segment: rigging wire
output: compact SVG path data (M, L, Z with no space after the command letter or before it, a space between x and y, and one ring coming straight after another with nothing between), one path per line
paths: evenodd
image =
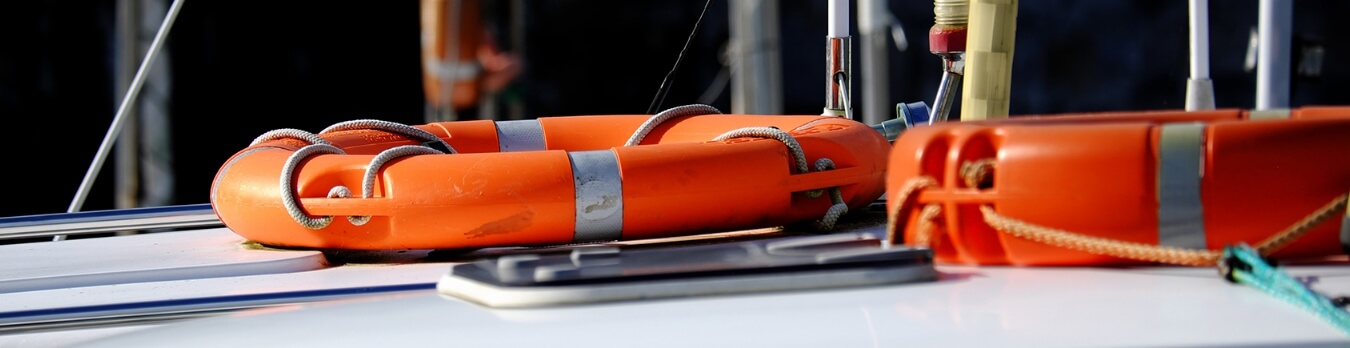
M82 181L67 211L69 213L77 212L81 209L97 176L102 167L111 148L123 127L126 121L126 114L132 103L138 96L142 86L144 85L146 72L153 64L167 35L181 8L183 0L174 0L169 9L130 85L122 100L111 125L108 129L95 156ZM66 235L56 235L52 241L61 241L66 239Z
M646 113L651 114L655 113L663 102L665 97L669 90L671 78L678 69L686 52L697 33L703 19L707 11L711 4L712 0L707 0L700 14L695 23L693 28L680 52L674 65L664 78Z

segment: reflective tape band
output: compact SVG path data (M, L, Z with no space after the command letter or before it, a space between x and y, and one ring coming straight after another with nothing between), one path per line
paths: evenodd
M1278 108L1280 109L1275 109L1253 110L1248 113L1248 119L1251 120L1280 119L1289 119L1291 111L1290 109Z
M1175 123L1162 125L1159 142L1159 156L1157 162L1157 184L1159 245L1191 249L1207 249L1201 193L1205 123Z
M538 120L514 120L495 122L499 144L499 152L537 151L545 149L545 142L541 125Z
M616 154L609 150L569 152L575 188L575 229L573 242L586 242L616 240L621 237L623 218L623 199L622 184Z
M453 60L439 60L423 59L423 67L434 76L439 79L452 79L454 81L464 81L476 79L482 73L482 66L475 62L470 61L464 62Z

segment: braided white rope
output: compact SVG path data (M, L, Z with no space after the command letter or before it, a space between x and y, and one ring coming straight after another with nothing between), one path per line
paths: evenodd
M787 147L793 158L792 174L800 174L808 172L807 161L802 147L791 134L773 127L749 127L734 130L721 134L712 140L721 141L734 138L749 137L767 138L780 141ZM815 226L820 230L825 231L832 230L838 219L848 213L848 207L843 201L842 194L836 186L830 189L832 204L820 221ZM819 158L815 164L815 171L831 170L835 168L834 162L828 158ZM823 193L820 189L804 192L808 197L813 198L819 197Z
M654 115L642 124L623 146L632 146L637 145L652 131L665 121L675 118L685 116L713 114L722 114L719 110L711 106L700 104L692 104L668 109Z
M792 135L779 129L771 127L749 127L733 130L714 137L713 141L722 141L735 138L748 137L767 138L777 140L783 143L788 149L793 157L793 162L792 173L795 174L807 173L808 168L804 151L800 145Z
M324 228L331 224L333 218L329 215L316 218L311 218L300 208L294 187L294 181L293 176L300 161L312 155L321 154L344 154L343 150L328 144L314 144L303 147L289 156L284 164L281 172L280 185L282 202L287 212L293 219L306 228L315 230ZM330 190L330 197L338 192Z
M430 132L414 127L398 123L388 121L368 119L341 122L330 126L319 132L319 134L324 134L341 131L354 130L379 130L397 134L427 143L435 143L443 146L448 149L448 153L456 153L457 151L441 138Z
M314 144L331 145L331 143L315 134L297 129L287 128L285 129L279 129L270 131L263 134L254 139L250 144L250 146L256 145L268 141L288 138L302 140L310 144Z
M837 187L831 187L830 190L832 204L826 213L816 225L819 230L826 231L832 230L840 217L848 213L848 206L843 201L841 190ZM835 168L834 162L828 158L819 158L815 164L815 170L820 171L831 170Z
M288 128L270 131L254 139L252 145L272 140L289 138L301 140L311 144L302 148L289 156L281 170L280 184L283 207L296 222L309 229L321 229L331 224L333 216L310 217L301 208L294 188L294 174L300 162L310 156L318 154L344 154L346 153L318 135L301 130ZM342 122L325 128L318 134L323 134L340 131L373 129L397 134L421 141L425 144L437 144L443 146L448 153L457 152L451 146L438 136L421 129L393 122L367 119ZM442 154L447 153L425 145L406 145L392 148L381 152L372 159L363 176L362 189L362 198L373 198L374 181L378 172L387 162L400 157L422 154ZM328 198L352 198L351 190L341 185L332 188L328 194ZM348 221L355 225L363 225L370 220L371 216L348 216Z
M405 145L388 149L380 153L375 157L371 161L363 175L362 188L362 194L361 198L373 198L374 183L379 170L388 162L396 158L414 155L427 154L444 154L443 152L429 147L410 145ZM353 225L359 226L365 224L370 220L371 216L349 216L348 219Z

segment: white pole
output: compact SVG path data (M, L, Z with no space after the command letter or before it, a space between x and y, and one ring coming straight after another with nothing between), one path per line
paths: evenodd
M840 38L849 37L849 0L828 0L828 37Z
M1290 67L1293 0L1259 0L1259 7L1256 109L1260 110L1285 108L1289 106Z
M1208 0L1189 0L1189 11L1190 13L1189 24L1190 35L1189 42L1191 50L1190 71L1192 79L1210 79L1209 56L1208 9Z
M737 114L782 114L782 86L781 56L779 46L779 5L777 0L729 0L731 48L732 58L730 62L731 112Z
M889 42L890 13L885 0L858 0L859 15L858 25L862 44L861 58L862 75L861 86L862 104L862 121L867 124L877 124L894 117L893 106L889 108L889 67L888 60Z
M1210 78L1209 56L1208 9L1208 0L1189 0L1189 15L1190 77L1187 82L1186 101L1185 110L1190 111L1215 109L1212 80Z

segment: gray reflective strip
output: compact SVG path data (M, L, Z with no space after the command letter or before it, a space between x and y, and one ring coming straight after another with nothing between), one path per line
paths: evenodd
M576 210L574 242L583 242L616 240L621 237L623 217L623 205L622 184L616 154L609 150L568 152L574 179Z
M1163 124L1159 141L1159 153L1157 168L1158 228L1160 245L1173 247L1193 249L1207 249L1201 197L1201 186L1205 123L1200 123Z
M1249 120L1278 119L1288 119L1290 116L1290 109L1266 109L1264 110L1254 110L1249 112L1248 117Z
M537 151L545 149L545 142L541 126L538 120L514 120L495 122L499 143L499 152Z

